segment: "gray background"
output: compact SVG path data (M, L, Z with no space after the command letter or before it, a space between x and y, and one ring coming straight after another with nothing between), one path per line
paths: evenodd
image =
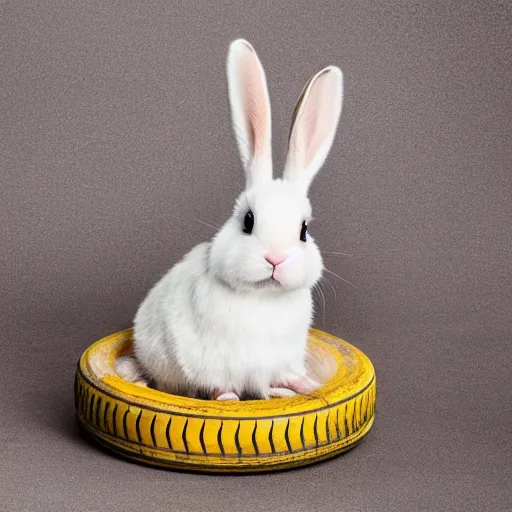
M511 278L512 148L510 124L512 109L512 8L510 2L438 1L231 1L16 1L1 1L0 129L1 331L0 509L8 511L198 510L299 511L510 511L512 507ZM273 109L275 168L283 165L287 133L294 103L307 79L324 64L340 64L345 74L345 105L332 154L310 190L317 220L313 231L322 249L360 255L348 257L325 254L327 267L357 285L356 289L329 275L337 297L329 291L324 321L321 311L315 324L357 345L373 359L378 376L378 419L366 441L351 453L321 465L282 474L242 477L212 477L169 472L137 466L104 454L79 436L73 416L72 381L78 355L95 339L129 326L138 304L151 285L191 247L214 233L197 219L218 224L227 218L244 181L229 122L224 66L228 43L244 36L256 46L267 72Z

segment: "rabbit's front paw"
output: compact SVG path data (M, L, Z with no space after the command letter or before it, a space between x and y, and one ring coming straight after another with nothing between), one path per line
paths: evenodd
M290 398L296 396L297 394L295 391L289 388L285 387L272 387L269 389L268 396L270 398Z
M278 383L274 388L285 388L292 391L297 394L303 395L307 395L312 393L320 387L320 383L312 379L306 375L295 375L289 377Z
M215 399L219 401L237 401L240 399L238 395L236 393L232 392L223 392L216 396Z

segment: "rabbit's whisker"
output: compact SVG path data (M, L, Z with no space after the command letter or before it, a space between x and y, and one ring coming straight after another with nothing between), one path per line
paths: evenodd
M319 251L323 254L338 255L340 255L350 257L354 256L351 254L338 252L326 251Z
M329 286L332 290L334 295L334 299L337 300L337 297L336 290L332 283L328 280L326 276L322 276L322 280L324 280Z
M220 226L218 226L212 223L207 222L201 219L196 219L197 221L198 222L202 224L215 230L219 230L220 228Z
M338 278L342 281L345 282L355 288L357 288L357 286L342 277L336 273L330 270L326 267L324 267L324 270L329 273Z
M392 251L375 252L365 253L352 254L339 252L331 251L319 251L323 254L336 255L351 257L368 256L387 254Z

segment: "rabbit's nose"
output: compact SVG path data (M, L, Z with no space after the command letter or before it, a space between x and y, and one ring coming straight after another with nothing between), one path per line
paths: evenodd
M270 263L274 268L285 261L286 258L281 256L275 255L271 254L273 255L266 255L265 257L266 261Z

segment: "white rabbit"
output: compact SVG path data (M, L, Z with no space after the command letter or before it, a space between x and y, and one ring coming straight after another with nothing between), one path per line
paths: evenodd
M116 370L129 380L140 380L142 372L159 390L189 396L224 400L312 393L320 384L306 374L306 344L313 313L311 289L321 276L323 268L321 255L312 237L307 234L307 225L311 218L311 208L307 193L311 181L324 162L331 147L341 111L343 82L341 70L331 65L317 73L304 88L295 111L289 141L289 150L282 180L272 180L271 135L271 114L265 75L255 50L247 41L239 39L231 43L226 63L232 121L246 177L246 188L237 199L233 214L211 241L196 246L153 287L141 305L134 319L134 352L139 365L130 375L125 361L120 360Z

